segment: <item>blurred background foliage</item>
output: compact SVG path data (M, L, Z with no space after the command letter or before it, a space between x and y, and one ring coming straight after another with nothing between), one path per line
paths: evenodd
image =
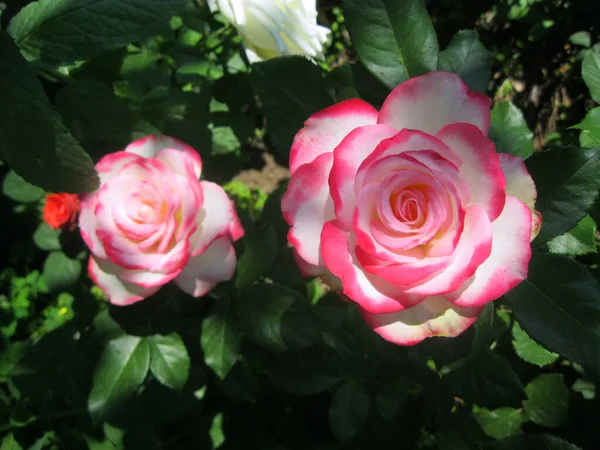
M325 61L316 66L299 57L274 60L249 68L234 28L200 2L146 2L148 21L136 37L112 48L90 38L73 56L60 46L36 46L31 33L16 39L62 124L94 161L149 133L165 133L191 144L203 157L205 178L221 183L236 202L247 235L237 246L239 258L236 278L200 300L191 299L169 286L144 302L125 308L111 307L86 274L87 255L78 233L55 231L40 221L44 192L8 169L8 157L0 168L2 179L0 247L4 249L0 277L0 449L257 449L322 450L379 448L410 449L597 449L596 427L600 406L595 390L600 372L600 307L597 302L568 313L584 325L568 327L554 311L536 311L564 325L551 336L535 336L557 353L546 349L525 332L531 316L510 298L488 305L474 326L457 339L432 338L414 347L402 348L384 341L364 324L357 311L316 280L306 280L298 273L286 241L287 226L280 215L280 198L285 189L287 154L292 137L308 114L337 101L359 95L378 107L390 90L358 61L340 1L319 1L319 21L333 30ZM456 38L454 49L439 60L451 67L459 59L473 77L467 82L494 98L492 135L497 145L525 157L545 149L568 146L594 147L600 143L600 2L589 0L430 0L426 2L442 51ZM588 213L570 232L539 244L537 261L557 257L546 252L571 255L590 270L582 275L572 259L557 263L557 276L570 276L596 300L600 273L595 230L599 208L593 204ZM20 37L14 19L30 1L18 0L1 3L0 28ZM572 299L551 283L552 273L534 270L532 283L547 284L563 310ZM70 31L58 20L45 27L46 35ZM287 101L290 88L302 101ZM48 188L46 180L28 180ZM107 9L121 3L106 0Z

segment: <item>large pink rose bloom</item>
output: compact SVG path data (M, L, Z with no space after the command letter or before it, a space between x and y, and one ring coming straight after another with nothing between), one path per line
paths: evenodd
M195 297L203 296L218 282L231 279L235 271L236 257L232 243L244 234L232 203L223 189L216 184L199 180L202 164L199 154L191 147L170 137L150 136L132 143L124 150L103 157L96 166L102 186L93 193L82 196L79 223L82 237L91 251L88 269L93 280L107 295L112 304L127 305L141 300L156 292L161 286L172 280L185 292Z
M456 74L434 72L406 81L391 92L379 112L363 101L354 99L339 103L311 116L295 137L290 156L291 181L282 201L283 216L292 227L287 237L295 249L298 265L305 275L319 275L361 307L365 319L383 338L395 343L411 346L430 336L457 336L472 324L486 303L498 298L526 278L531 253L530 242L539 229L541 218L534 208L536 189L522 159L506 154L498 155L487 135L490 124L490 101L486 96L470 91Z

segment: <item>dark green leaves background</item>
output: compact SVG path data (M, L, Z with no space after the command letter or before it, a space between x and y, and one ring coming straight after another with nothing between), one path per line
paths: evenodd
M600 296L596 230L600 176L599 52L595 33L568 28L596 17L584 1L551 6L538 2L453 2L413 0L347 0L321 3L319 20L333 29L326 60L315 63L296 55L248 65L235 30L202 2L142 0L43 0L11 2L2 14L0 37L0 150L2 181L1 207L8 219L0 234L0 245L7 250L0 276L0 449L196 449L325 450L378 448L439 449L596 448L597 385L600 368ZM287 176L282 166L269 187L244 181L255 170L268 179L263 162L285 166L293 137L309 115L346 98L361 98L379 108L389 91L406 79L436 70L457 72L472 90L493 96L490 136L499 151L523 157L536 183L543 226L534 243L529 279L483 310L475 325L455 339L435 338L406 349L384 341L365 324L357 310L317 280L303 278L296 267L279 207ZM39 220L45 191L86 192L98 187L93 162L150 133L171 135L191 144L203 157L205 178L222 183L235 202L247 235L237 243L237 275L201 299L191 299L170 285L141 303L124 308L110 306L86 274L87 253L77 233L53 230ZM538 108L517 83L561 74L578 89L572 110L560 105L556 135L540 139ZM545 48L561 49L560 70L547 71ZM567 40L566 31L580 32Z

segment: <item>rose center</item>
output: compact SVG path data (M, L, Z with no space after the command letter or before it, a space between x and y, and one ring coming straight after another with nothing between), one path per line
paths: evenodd
M148 221L153 217L154 213L154 206L148 203L142 203L139 207L138 211L137 212L137 216L138 220L142 222L146 222Z
M390 205L396 218L403 223L412 227L417 228L421 227L425 221L426 217L426 205L421 204L424 200L422 193L419 191L419 195L411 189L407 189L397 194L393 194L390 199Z

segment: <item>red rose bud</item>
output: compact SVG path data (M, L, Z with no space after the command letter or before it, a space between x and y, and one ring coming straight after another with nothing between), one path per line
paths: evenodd
M77 217L79 210L79 200L76 194L61 193L47 194L43 214L44 221L50 226L55 229L62 229L68 231L75 229Z

